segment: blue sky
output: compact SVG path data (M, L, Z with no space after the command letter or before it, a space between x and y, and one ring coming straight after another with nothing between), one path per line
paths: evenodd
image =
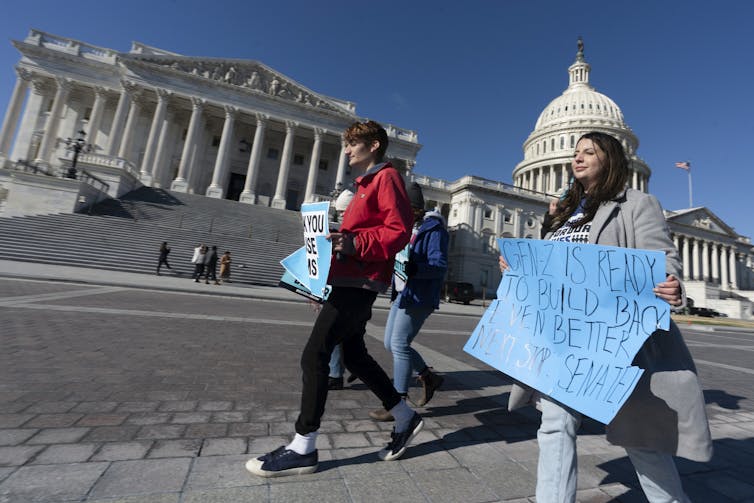
M470 174L511 183L512 168L523 159L522 146L542 109L568 86L567 68L574 60L578 35L584 38L586 60L592 65L591 84L619 104L629 125L640 139L639 154L653 170L649 188L669 210L688 208L688 175L673 164L680 160L692 161L693 206L706 206L741 234L754 238L754 165L750 151L754 145L754 106L752 80L754 69L754 3L748 0L595 2L468 0L463 2L413 1L362 2L294 0L284 2L165 0L38 2L14 2L14 8L5 8L0 24L0 109L5 111L15 80L13 66L20 56L9 40L25 38L30 27L125 52L134 40L186 55L256 59L320 93L356 102L358 115L417 131L422 148L415 168L418 173L450 179Z

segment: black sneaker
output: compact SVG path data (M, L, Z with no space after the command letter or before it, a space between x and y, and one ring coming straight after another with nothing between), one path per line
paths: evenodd
M256 475L263 477L276 477L292 475L299 475L312 473L316 471L318 466L318 451L316 450L309 454L301 455L282 446L277 449L269 453L254 459L250 459L245 466L248 471Z
M344 387L344 381L343 377L328 377L328 390L342 390Z
M391 436L391 440L386 447L377 454L381 460L388 461L394 460L400 458L405 452L412 439L420 432L423 427L423 421L420 415L415 412L406 431L397 434L394 427Z

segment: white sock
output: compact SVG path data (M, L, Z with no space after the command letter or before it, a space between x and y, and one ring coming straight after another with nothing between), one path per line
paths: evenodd
M401 400L398 404L389 411L395 419L395 429L396 433L404 432L408 428L409 424L415 413L414 410L407 405L405 400Z
M286 448L295 452L301 455L311 454L316 448L316 439L318 434L317 430L306 435L295 434L294 438L290 444Z

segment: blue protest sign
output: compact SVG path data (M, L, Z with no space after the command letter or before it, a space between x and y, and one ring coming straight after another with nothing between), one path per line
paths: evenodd
M287 288L291 285L291 279L295 280L295 289L289 288L298 293L298 289L305 291L320 299L326 298L329 291L327 281L329 273L332 250L332 243L325 238L329 233L329 224L328 220L329 208L329 202L302 204L301 211L304 230L304 246L281 261L286 273L281 280L281 285Z
M510 267L503 275L497 294L464 347L465 351L488 364L566 405L605 424L609 423L632 392L644 370L630 364L646 339L658 329L668 330L670 321L669 304L653 295L653 287L666 279L664 252L585 244L519 239L500 239L497 244Z

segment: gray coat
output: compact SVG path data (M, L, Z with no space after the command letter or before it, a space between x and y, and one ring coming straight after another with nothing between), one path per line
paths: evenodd
M708 461L712 455L712 445L702 392L697 379L695 365L676 324L671 319L669 331L658 330L646 341L632 362L645 370L633 393L607 428L607 438L610 443L626 447L644 448L668 453L696 461ZM616 198L601 205L592 221L589 243L650 250L663 250L666 254L666 273L681 278L681 262L670 235L660 204L655 197L632 189L628 189ZM521 385L514 385L509 400L509 411L531 402L533 394L531 389Z

